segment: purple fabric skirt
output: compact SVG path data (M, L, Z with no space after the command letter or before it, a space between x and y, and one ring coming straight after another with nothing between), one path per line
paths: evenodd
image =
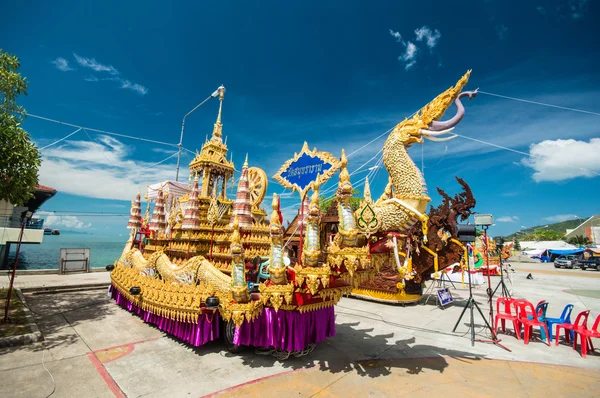
M174 320L153 314L136 306L121 294L118 290L111 286L111 295L118 305L141 317L146 322L155 325L161 330L166 332L194 346L201 346L219 337L219 324L220 326L219 316L217 312L212 315L201 315L198 320L197 324Z
M299 351L304 349L310 344L315 344L335 335L335 319L334 306L304 313L296 311L275 310L271 308L265 308L260 316L252 322L245 321L235 332L234 339L234 344L264 348L272 347L289 351Z

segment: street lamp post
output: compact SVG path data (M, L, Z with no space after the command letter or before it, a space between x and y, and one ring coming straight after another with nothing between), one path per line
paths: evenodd
M176 171L176 176L175 180L178 181L181 157L181 153L183 149L182 144L183 137L184 133L185 123L187 117L205 103L211 98L218 97L221 92L225 93L225 89L223 85L222 85L204 100L190 111L183 117L180 138L180 140L177 146L178 146L177 166Z

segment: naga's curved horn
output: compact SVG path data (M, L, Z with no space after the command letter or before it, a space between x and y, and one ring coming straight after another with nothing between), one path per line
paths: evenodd
M453 135L448 137L442 138L437 137L423 136L429 140L436 142L442 142L451 140L457 137L457 135Z
M463 97L468 96L469 100L477 95L478 89L474 91L463 92L459 94L455 101L457 109L455 116L448 120L439 122L434 120L429 127L429 131L436 131L445 130L453 127L457 125L462 119L464 117L465 111L464 107L460 99Z
M434 137L441 136L450 132L455 129L452 126L451 128L441 131L434 132L434 131L429 130L425 129L421 129L419 132L423 135L422 136L429 138L430 137Z

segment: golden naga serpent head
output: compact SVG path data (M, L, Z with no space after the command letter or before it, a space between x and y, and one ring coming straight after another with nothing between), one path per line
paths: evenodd
M313 185L313 192L309 206L309 216L316 217L320 216L319 195L319 184L318 179Z
M438 96L409 119L405 119L396 126L390 135L395 137L401 141L406 148L415 143L422 144L424 138L434 141L447 141L456 137L456 135L446 136L462 119L464 115L464 108L459 98L467 96L471 99L477 95L477 90L468 92L461 92L468 81L471 71L470 69L457 83ZM456 115L446 121L438 122L438 120L453 103L456 103L457 109Z
M272 208L273 210L270 219L270 231L271 237L280 237L282 234L282 226L280 221L279 212L279 202L277 194L273 194Z

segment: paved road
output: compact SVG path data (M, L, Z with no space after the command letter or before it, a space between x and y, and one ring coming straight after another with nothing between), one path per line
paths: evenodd
M53 383L42 362L57 382L53 397L97 397L128 396L169 397L217 395L303 396L383 396L447 394L467 396L495 395L500 392L514 396L564 396L568 395L595 396L600 385L600 354L593 354L584 359L569 346L549 347L535 339L527 346L510 335L501 335L502 342L513 351L508 352L496 346L479 342L472 346L469 338L468 317L462 318L456 334L451 331L459 316L468 291L461 289L452 290L457 304L442 310L432 304L400 307L344 298L336 308L337 335L321 344L308 356L279 361L270 356L259 356L249 349L236 356L227 353L219 341L197 348L189 346L167 336L114 304L104 289L53 294L26 294L29 306L35 313L45 338L43 343L0 350L0 397L45 397L53 391ZM567 293L567 289L598 290L597 279L570 274L566 271L556 274L534 273L534 280L525 279L527 273L520 271L511 274L514 295L535 302L545 298L550 302L549 316L558 316L566 303L574 303L576 312L588 308L594 317L600 313L600 299ZM487 313L485 287L473 289L483 311ZM487 338L480 315L475 316L475 327L479 338Z

